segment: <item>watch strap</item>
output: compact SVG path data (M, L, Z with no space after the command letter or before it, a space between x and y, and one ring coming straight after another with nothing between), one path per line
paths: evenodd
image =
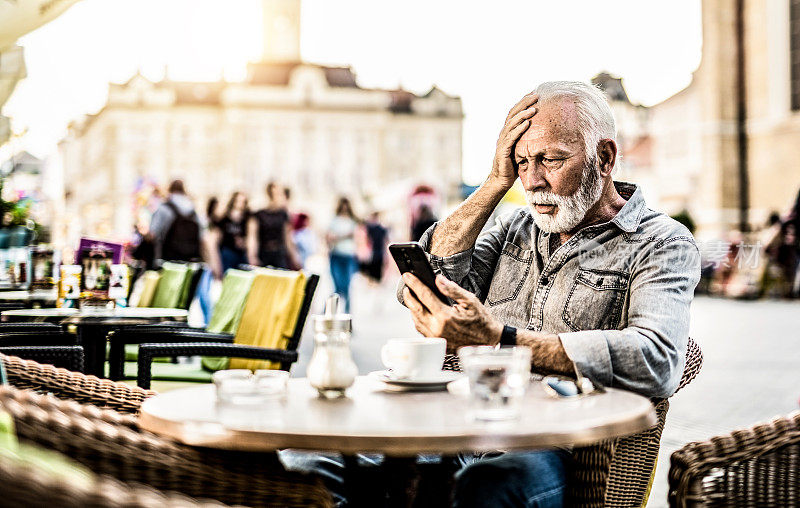
M500 343L501 346L517 346L517 329L511 326L505 325L501 334Z

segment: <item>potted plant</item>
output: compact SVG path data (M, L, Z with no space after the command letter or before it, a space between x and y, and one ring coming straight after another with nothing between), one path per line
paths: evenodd
M4 179L0 179L0 249L12 247L21 247L29 245L33 239L33 235L36 224L30 217L30 210L32 203L31 199L18 194L11 199L6 199L4 195Z

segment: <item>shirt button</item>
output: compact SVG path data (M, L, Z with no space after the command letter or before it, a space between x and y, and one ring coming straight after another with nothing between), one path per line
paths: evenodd
M547 276L543 276L540 281L543 286L547 286L549 284L549 280Z

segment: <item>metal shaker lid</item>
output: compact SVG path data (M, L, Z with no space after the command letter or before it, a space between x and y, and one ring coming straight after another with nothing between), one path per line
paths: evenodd
M350 314L338 313L339 299L339 295L334 293L326 300L324 313L320 315L313 315L312 320L315 332L351 332L352 328L352 319Z
M350 314L338 314L332 315L322 314L312 316L313 327L315 332L351 332L352 328L352 319Z

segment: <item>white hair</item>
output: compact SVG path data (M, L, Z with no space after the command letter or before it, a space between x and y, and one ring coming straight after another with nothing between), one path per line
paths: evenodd
M577 81L554 81L541 83L534 91L539 97L539 104L542 104L565 98L573 99L576 107L578 127L585 144L586 157L587 163L596 161L599 141L603 139L610 139L616 141L617 134L615 120L611 108L603 91L596 87L586 83Z

